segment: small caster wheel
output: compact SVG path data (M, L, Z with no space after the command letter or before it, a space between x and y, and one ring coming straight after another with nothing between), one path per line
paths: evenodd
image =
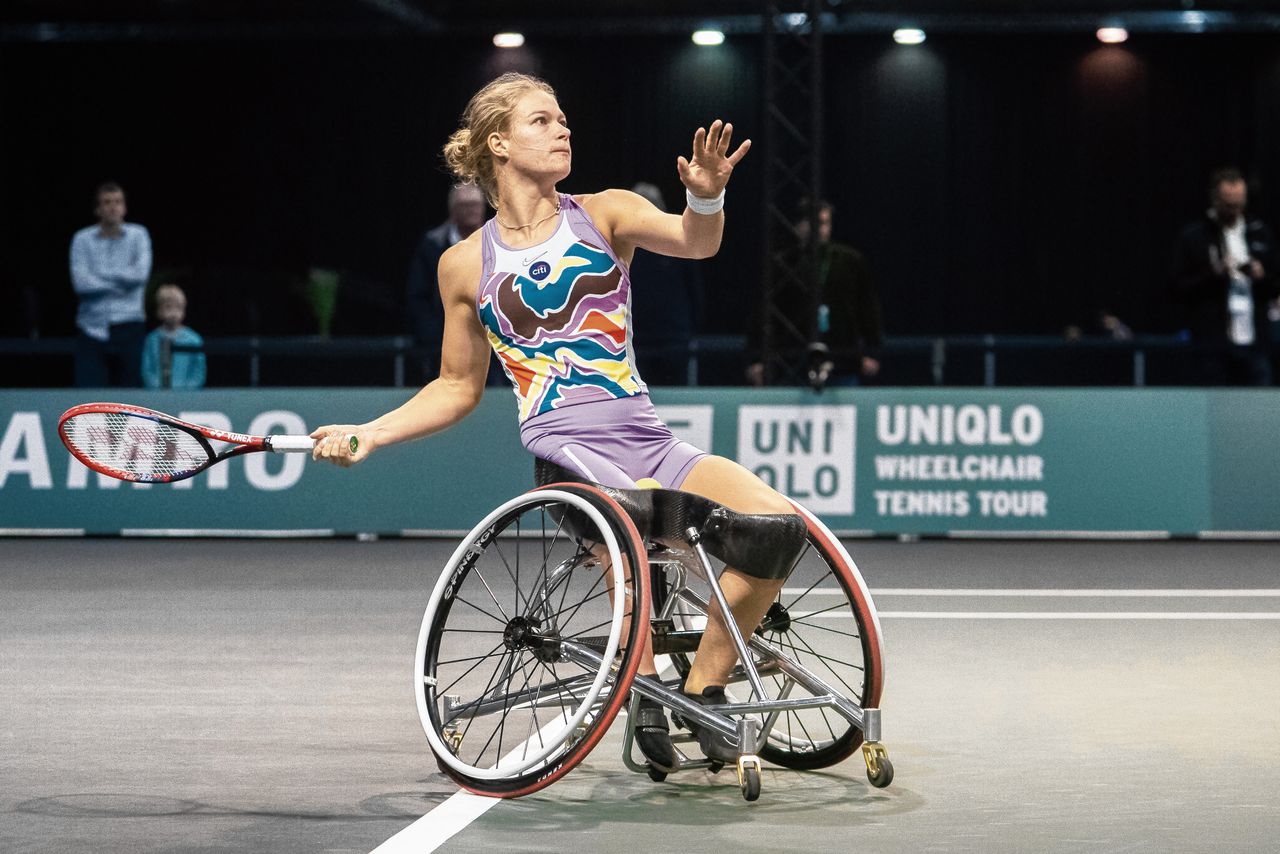
M753 802L759 799L761 791L761 778L759 769L755 767L749 767L743 770L740 786L743 798L748 802Z
M649 763L647 769L647 773L650 779L655 782L662 782L666 780L668 776L668 772L662 770Z
M866 766L868 779L875 788L886 788L892 781L894 774L893 767L882 744L868 741L863 744L863 754Z
M868 778L870 783L877 788L885 788L892 782L894 774L894 770L891 762L887 756L880 756L876 763L876 768L874 772L868 770Z
M761 790L761 767L760 760L755 755L743 755L738 759L736 769L742 795L747 802L754 802L759 798Z

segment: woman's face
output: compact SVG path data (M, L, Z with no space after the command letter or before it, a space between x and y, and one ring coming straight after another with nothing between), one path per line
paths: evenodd
M528 174L551 177L557 181L567 177L571 168L570 132L564 115L554 97L542 90L531 89L516 102L507 131L492 135L491 144L496 146L499 154L505 154L509 166Z

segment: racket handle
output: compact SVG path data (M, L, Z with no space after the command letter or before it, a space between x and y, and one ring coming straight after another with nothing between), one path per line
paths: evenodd
M267 437L267 443L273 452L312 452L316 441L307 435L276 435Z

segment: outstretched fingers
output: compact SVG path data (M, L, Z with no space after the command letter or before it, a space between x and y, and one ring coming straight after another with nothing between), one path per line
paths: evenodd
M752 143L750 139L744 141L732 155L728 156L727 160L730 165L736 167L750 149Z
M721 120L717 119L712 123L708 132L706 151L707 154L712 154L720 150L720 141L722 134L724 124Z

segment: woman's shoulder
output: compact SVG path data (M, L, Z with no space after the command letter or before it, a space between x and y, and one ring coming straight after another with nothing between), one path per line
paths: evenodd
M571 196L573 201L590 212L592 208L610 208L620 206L629 206L642 197L629 190L615 188L611 188L593 193L581 194L575 194Z
M438 269L438 280L442 294L448 289L460 288L468 294L477 287L482 272L483 258L483 228L476 230L473 234L446 249L440 257Z
M649 203L636 193L623 189L607 189L596 193L572 196L573 200L589 215L594 225L603 232L606 238L610 238L618 224L628 220Z
M481 263L483 250L484 228L480 227L470 235L444 250L440 259L440 268L442 272L449 268L465 267L469 265L477 265Z

